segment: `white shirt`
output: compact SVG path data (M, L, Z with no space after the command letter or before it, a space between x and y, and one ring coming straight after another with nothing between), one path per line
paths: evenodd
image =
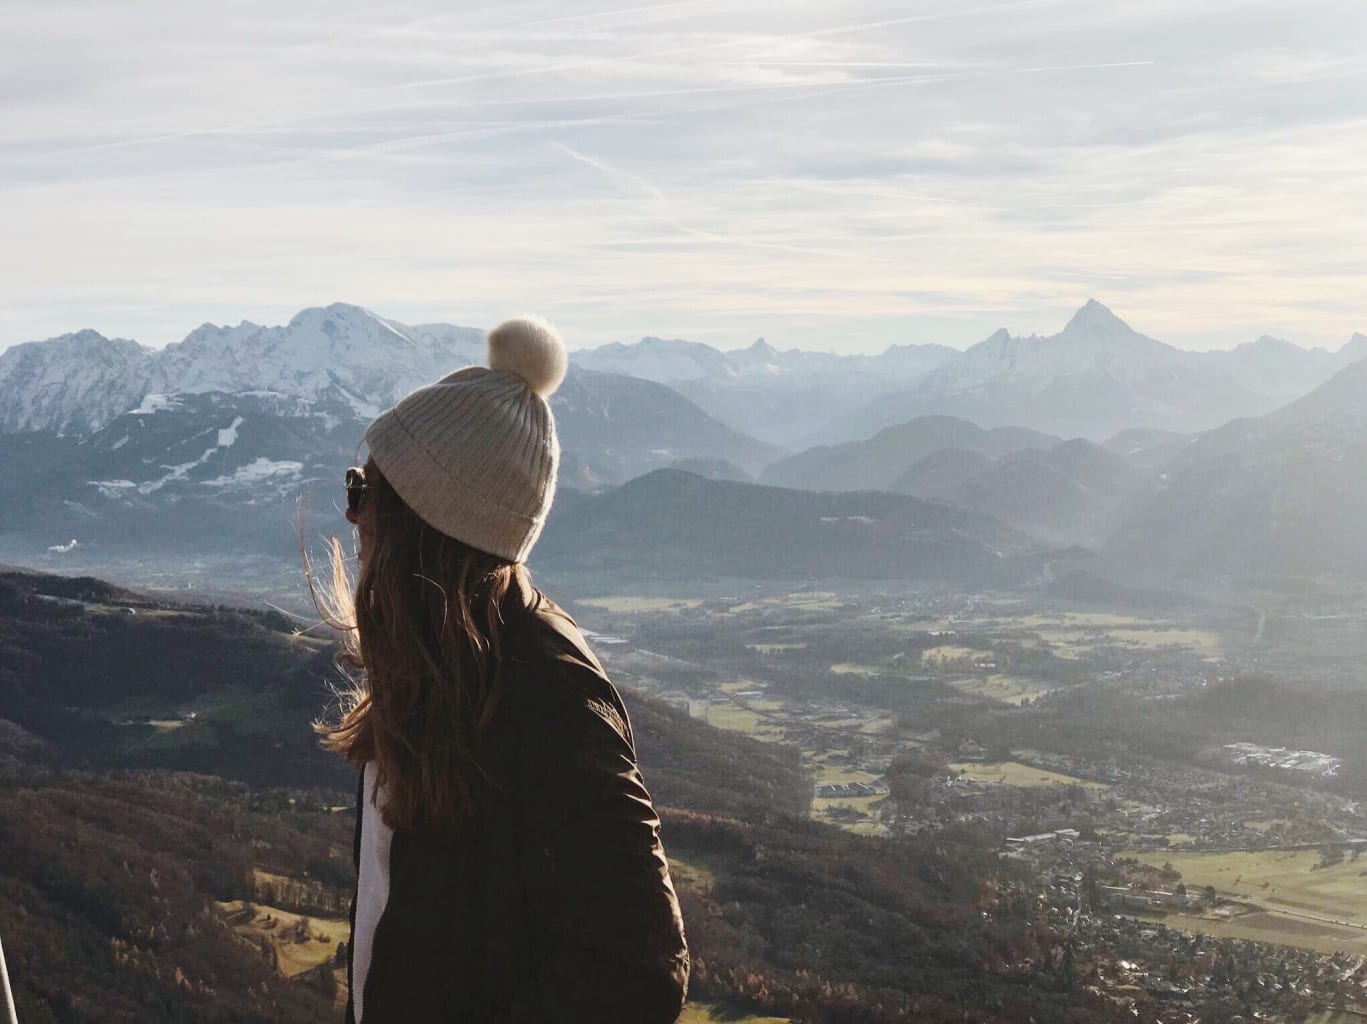
M372 796L375 778L375 762L368 762L364 768L359 870L355 925L353 936L353 973L350 981L356 1024L362 1021L364 987L370 964L375 930L387 904L390 876L390 850L393 832L384 822ZM386 801L386 790L381 786L377 796L381 808Z

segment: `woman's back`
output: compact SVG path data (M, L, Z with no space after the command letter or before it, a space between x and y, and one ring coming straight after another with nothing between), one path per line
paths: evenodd
M387 912L377 928L365 996L365 1021L550 1021L643 1024L672 1022L681 1010L688 973L688 957L679 910L658 833L659 823L638 770L626 708L572 621L563 611L532 589L509 595L501 702L482 748L481 760L491 778L491 800L478 816L444 835L424 839L396 834L391 851L391 888Z

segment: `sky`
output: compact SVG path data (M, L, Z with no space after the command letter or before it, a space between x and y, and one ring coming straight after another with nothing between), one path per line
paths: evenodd
M842 0L471 3L429 0L215 1L0 0L0 347L86 328L160 347L203 323L284 323L301 308L345 300L407 323L444 321L481 327L522 311L552 318L573 348L657 334L737 348L763 336L776 346L874 352L894 343L972 344L1002 326L1016 333L1054 333L1092 296L1147 334L1187 349L1225 348L1267 334L1334 349L1367 325L1367 9L1363 0L1124 0L909 0L895 3Z

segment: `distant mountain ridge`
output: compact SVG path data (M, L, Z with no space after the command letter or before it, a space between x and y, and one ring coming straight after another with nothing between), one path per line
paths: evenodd
M1263 340L1226 352L1191 352L1178 349L1136 331L1094 298L1079 309L1061 332L1050 336L1014 337L1003 329L930 372L910 387L880 396L833 426L837 439L857 440L895 423L930 414L961 416L985 427L1012 425L1101 442L1128 428L1154 428L1182 432L1209 430L1240 416L1260 415L1322 383L1340 368L1367 355L1367 345L1357 334L1336 354Z
M1347 364L1367 356L1367 336L1356 334L1337 352L1304 348L1266 336L1224 352L1185 352L1136 331L1097 300L1089 300L1056 335L1017 337L1002 329L963 352L936 344L894 345L878 355L838 355L827 352L777 349L762 338L747 348L724 352L702 343L653 337L572 352L572 364L583 369L649 380L676 390L713 417L746 434L790 450L867 438L884 428L925 415L953 415L989 428L1008 425L1100 441L1130 428L1155 428L1188 433L1211 429L1230 419L1263 414L1314 389ZM47 429L83 432L98 428L151 393L265 390L344 404L366 419L414 387L484 358L482 330L446 324L406 325L344 302L302 311L285 326L266 327L246 321L233 327L205 324L161 351L87 331L15 346L0 354L0 431Z
M966 420L949 416L924 416L883 430L868 440L813 448L770 465L761 476L762 483L819 491L894 490L896 482L923 458L945 449L954 448L993 457L1032 447L1044 449L1059 443L1061 439L1018 427L1001 427L988 431Z
M1304 348L1265 336L1229 351L1195 352L1179 349L1136 331L1094 298L1081 307L1061 331L1051 336L1014 336L1003 328L965 351L932 344L894 346L877 355L847 356L796 350L780 351L761 338L749 348L724 352L697 342L647 337L633 344L616 343L573 353L577 365L651 379L678 390L714 416L754 436L794 449L870 438L882 429L923 416L948 414L990 427L1014 425L1065 437L1080 436L1099 442L1130 428L1155 428L1189 433L1211 429L1235 417L1262 414L1317 387L1344 366L1367 355L1367 337L1357 333L1337 352Z
M668 468L654 472L600 495L567 494L561 499L532 560L534 569L563 573L610 573L614 580L652 578L678 580L730 578L771 579L909 579L979 585L1015 584L1038 577L1044 564L1039 544L987 514L903 495L874 492L824 494L710 479Z
M748 348L724 352L698 342L647 337L633 344L615 343L573 353L574 363L587 368L639 377L672 387L714 416L754 436L793 450L820 441L829 424L855 411L874 396L913 383L957 354L953 348L933 344L893 346L878 355L846 355L793 349L780 352L761 337Z
M1144 494L1153 470L1133 463L1128 458L1081 438L1068 440L1017 427L982 428L965 420L947 416L926 416L884 430L869 440L814 448L774 463L762 474L762 483L820 492L881 490L941 501L988 514L1048 543L1097 545L1109 538L1127 504Z

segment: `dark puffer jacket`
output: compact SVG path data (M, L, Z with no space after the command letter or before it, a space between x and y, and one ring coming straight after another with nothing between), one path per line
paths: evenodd
M387 906L377 926L365 989L363 1024L672 1024L682 1008L690 969L683 924L659 834L660 824L636 763L632 732L623 702L569 616L530 586L512 593L505 605L503 694L480 756L501 790L481 816L441 840L396 833L390 850L391 886ZM349 1002L347 1024L355 1024Z

